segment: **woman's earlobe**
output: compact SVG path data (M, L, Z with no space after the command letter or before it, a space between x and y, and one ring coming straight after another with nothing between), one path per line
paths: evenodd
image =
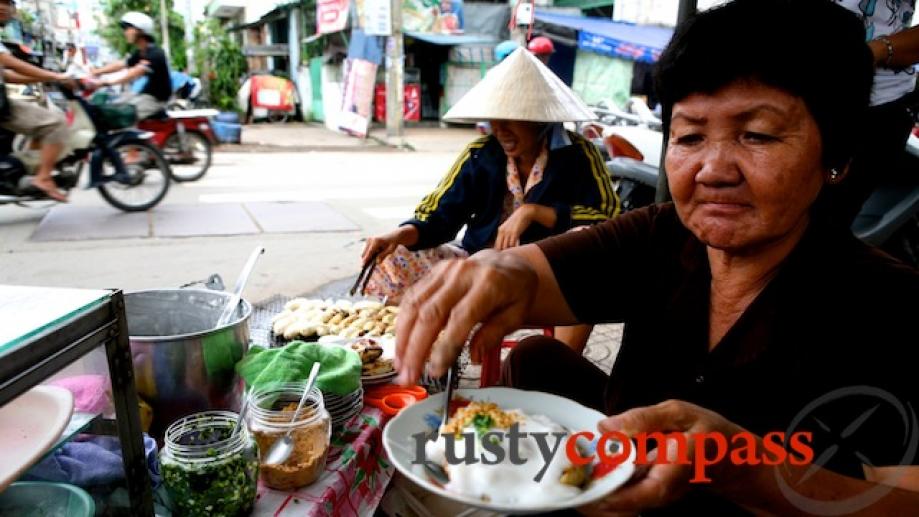
M829 169L826 173L826 182L831 185L836 185L840 183L847 177L851 163L847 163L843 166L839 166Z

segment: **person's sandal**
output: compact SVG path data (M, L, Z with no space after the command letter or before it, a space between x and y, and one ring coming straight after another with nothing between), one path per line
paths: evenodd
M68 198L67 195L60 191L55 186L50 189L46 189L46 188L35 181L33 178L30 186L34 189L39 191L49 198L56 201L64 203L68 202Z

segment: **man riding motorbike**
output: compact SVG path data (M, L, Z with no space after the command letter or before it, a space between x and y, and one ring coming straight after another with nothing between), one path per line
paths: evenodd
M540 36L532 39L527 45L527 49L537 57L544 64L548 66L551 58L555 51L553 41L545 36Z
M9 99L9 115L0 121L0 127L8 131L28 136L41 142L40 162L31 184L50 198L62 202L67 200L67 196L58 189L52 177L52 173L67 136L67 123L62 113L54 112L23 100ZM26 84L39 82L68 81L67 75L49 71L30 64L13 56L4 45L0 43L0 64L3 68L3 76L5 81L12 83ZM0 26L4 25L15 15L15 2L11 0L0 0Z
M140 93L127 91L114 102L130 104L135 107L138 120L142 120L165 108L172 92L168 63L164 51L154 44L154 21L148 16L139 12L128 12L121 17L120 22L127 42L137 48L126 60L117 61L99 68L91 68L90 72L94 75L107 74L127 69L127 73L116 79L108 79L101 82L104 87L131 82L143 76L147 76L147 82Z
M85 61L85 58L82 50L77 48L76 44L72 43L67 43L65 49L63 68L68 75L75 77L82 77L88 74L89 68Z

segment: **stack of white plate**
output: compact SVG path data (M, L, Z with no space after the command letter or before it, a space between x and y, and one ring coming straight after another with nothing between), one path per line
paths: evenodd
M371 385L384 384L388 383L397 376L398 372L394 370L381 374L373 375L362 375L361 380L364 386Z
M332 427L339 427L361 412L363 405L363 388L359 387L358 389L347 395L340 395L329 392L323 392L323 397L326 410L328 411L332 420Z

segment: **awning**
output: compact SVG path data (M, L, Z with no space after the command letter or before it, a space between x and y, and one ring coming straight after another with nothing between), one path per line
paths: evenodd
M295 2L289 2L287 3L279 3L259 16L254 16L251 10L246 10L246 22L228 27L226 31L233 32L258 27L268 23L287 18L290 11L298 7L299 4Z
M490 44L497 43L497 39L493 36L478 34L442 34L421 32L407 31L405 35L431 44L448 46L461 45L471 45Z
M613 57L651 63L655 62L672 37L673 29L654 26L644 26L604 19L551 13L537 10L536 19L544 23L568 27L578 31L578 48Z

